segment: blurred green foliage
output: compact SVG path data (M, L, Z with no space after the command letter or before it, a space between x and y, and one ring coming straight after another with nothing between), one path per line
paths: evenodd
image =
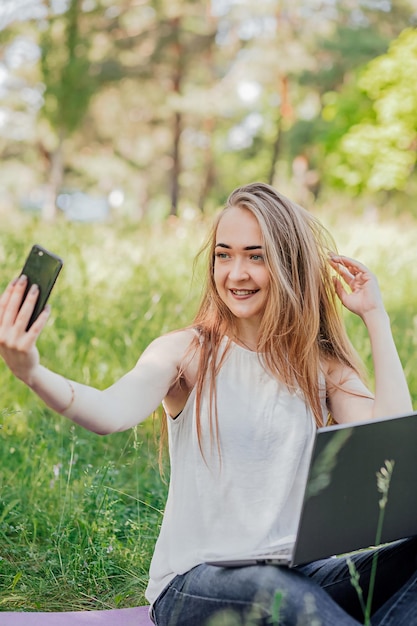
M415 166L416 160L417 130L417 87L414 77L417 70L417 29L407 29L391 45L388 52L369 63L360 76L358 87L366 93L372 102L372 115L363 118L350 128L340 142L340 156L344 161L344 165L335 169L341 173L341 167L350 180L349 185L357 190L368 189L372 191L399 189L404 189Z
M412 0L402 0L395 3L357 0L313 5L308 1L252 0L214 2L134 0L68 0L64 3L44 3L42 15L19 21L17 14L0 33L0 52L5 60L3 104L0 116L0 151L3 166L0 175L0 210L11 211L19 204L27 206L33 193L41 187L45 197L37 203L48 218L56 212L55 199L61 189L79 189L104 198L117 189L124 193L118 209L120 215L164 217L195 207L207 213L222 202L228 190L248 180L261 180L288 187L303 203L334 188L354 194L361 190L375 196L381 189L399 196L398 208L415 189L415 67L415 7Z

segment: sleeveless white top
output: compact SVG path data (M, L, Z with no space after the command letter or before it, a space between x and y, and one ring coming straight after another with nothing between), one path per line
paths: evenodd
M266 372L259 359L259 355L232 343L216 380L217 403L221 460L218 453L216 441L210 443L208 391L203 399L201 409L202 437L205 460L200 452L196 429L195 390L191 393L181 414L175 420L167 416L171 470L169 490L164 517L151 564L146 598L152 604L170 581L176 576L207 560L218 558L250 557L271 550L279 544L294 541L315 429L315 421L300 392L293 392ZM323 423L326 419L325 389L322 383L322 401Z

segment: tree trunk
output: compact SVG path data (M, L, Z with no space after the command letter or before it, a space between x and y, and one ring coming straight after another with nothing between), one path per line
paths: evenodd
M275 137L272 147L272 151L271 158L270 169L268 177L268 184L273 185L274 181L275 171L278 158L280 152L281 142L281 132L282 134L281 126L281 122L282 118L279 112L277 117Z
M173 146L172 155L173 161L171 181L171 201L170 216L177 216L178 212L179 192L179 180L181 172L181 158L180 149L182 126L182 115L180 111L175 111L173 121ZM180 36L181 18L177 17L171 21L174 35L174 42L173 46L174 56L176 61L173 80L173 90L175 94L180 94L183 77L183 69L182 48L180 40Z
M177 216L178 212L179 190L179 179L181 171L180 144L182 125L182 115L177 111L174 115L173 130L173 160L171 184L171 204L170 215Z
M215 168L213 154L213 149L212 138L215 125L215 121L213 117L205 119L203 125L207 139L207 145L204 152L203 169L203 181L198 200L198 207L203 214L207 197L209 194L214 182L215 172Z
M57 207L56 200L63 181L63 132L59 133L58 143L54 151L50 155L50 164L48 181L46 187L46 197L45 202L42 208L42 219L45 221L55 221L57 214Z
M278 90L280 98L280 109L278 115L275 138L272 148L271 163L268 179L269 184L273 184L276 166L281 148L283 128L283 122L290 122L293 117L293 111L289 97L289 89L288 78L285 76L280 76L279 81Z

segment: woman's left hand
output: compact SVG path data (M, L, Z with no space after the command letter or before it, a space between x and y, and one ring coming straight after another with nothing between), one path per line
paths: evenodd
M346 308L359 316L363 319L369 313L373 311L385 311L380 291L376 277L365 265L351 258L344 256L335 255L330 258L330 263L340 277L333 277L336 292L341 301ZM345 285L349 286L349 290L345 289Z

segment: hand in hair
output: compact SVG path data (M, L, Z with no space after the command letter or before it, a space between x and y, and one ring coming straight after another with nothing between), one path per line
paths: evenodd
M334 276L333 280L336 292L342 303L347 309L361 317L363 321L370 312L385 312L384 306L376 277L365 265L349 257L335 255L330 258L330 263L340 277Z

